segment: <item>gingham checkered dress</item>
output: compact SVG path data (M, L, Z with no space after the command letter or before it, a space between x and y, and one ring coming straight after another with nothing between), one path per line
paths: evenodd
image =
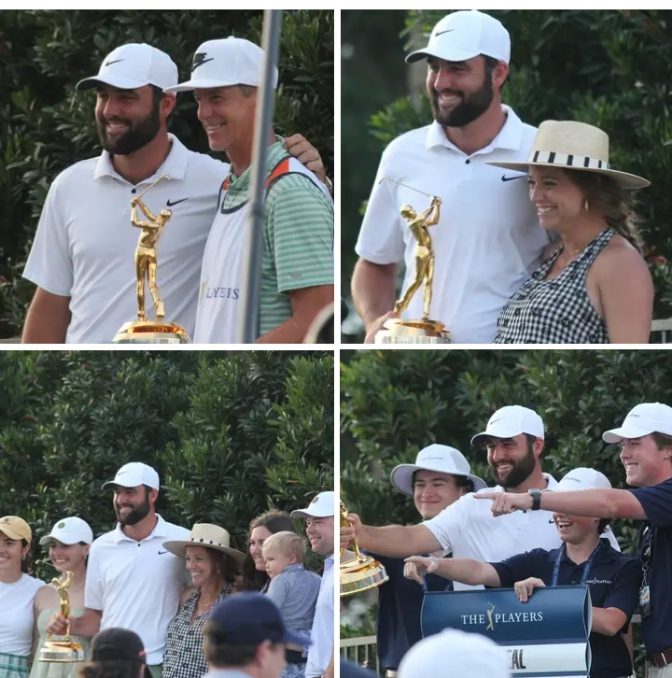
M600 344L609 343L606 325L603 319L594 308L587 293L586 284L587 272L596 258L617 232L609 227L590 243L562 272L556 279L544 280L545 276L560 255L561 249L556 252L534 272L529 280L507 302L498 319L498 332L494 343L537 344L547 343L580 344L589 343Z

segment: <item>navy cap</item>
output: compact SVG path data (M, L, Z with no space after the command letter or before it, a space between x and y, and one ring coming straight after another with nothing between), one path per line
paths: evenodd
M92 641L91 660L95 662L118 661L137 661L146 665L146 651L140 637L133 631L120 628L108 628L98 633ZM151 678L148 668L145 666L144 678Z
M209 620L217 625L216 633L217 638L230 645L256 645L266 640L278 643L290 643L306 646L310 644L304 637L289 630L285 626L279 609L275 603L266 596L253 592L242 592L228 596L214 607Z

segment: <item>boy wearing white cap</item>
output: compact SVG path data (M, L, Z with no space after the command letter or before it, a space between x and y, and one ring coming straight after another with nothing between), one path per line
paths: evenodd
M621 443L620 459L625 468L626 482L633 489L593 489L578 493L545 493L537 497L521 495L516 497L486 496L493 500L491 508L494 515L503 515L515 511L536 510L540 508L555 511L570 511L576 515L607 518L630 518L644 521L639 536L639 556L643 564L644 575L639 595L639 601L642 614L642 633L647 656L649 678L670 678L672 674L672 583L668 574L672 560L672 408L662 403L646 403L635 406L628 414L622 426L603 433L603 440L608 443Z
M77 617L83 615L85 604L84 596L87 567L86 561L93 539L93 533L88 523L78 517L68 517L55 523L50 533L39 540L40 546L48 546L50 560L55 569L62 574L61 581L68 577L67 573L73 573L68 591L71 607L71 617ZM39 637L35 656L39 657L39 653L47 639L46 628L52 617L60 608L60 596L53 580L51 584L46 585L38 590L34 600L35 626L36 637ZM68 675L76 676L78 668L77 664L69 664L69 673L63 673L61 665L46 662L34 661L30 673L31 678L64 678ZM86 660L90 653L90 638L79 636L73 639L82 646Z
M460 498L432 519L415 526L395 526L375 527L363 526L357 515L349 514L350 528L341 528L341 547L345 548L352 538L356 537L360 546L374 552L399 557L404 557L443 550L458 558L466 557L484 561L497 561L536 548L554 549L560 545L560 540L551 520L551 514L518 514L516 520L503 523L496 520L482 502L476 500L478 492ZM541 471L541 456L544 446L544 426L540 416L531 409L519 406L507 406L498 410L492 415L484 432L473 437L472 443L486 445L488 462L497 485L491 492L508 495L526 492L531 488L552 489L558 484L551 476ZM471 588L456 582L455 590Z
M257 90L260 85L265 55L260 47L244 39L230 37L224 40L212 40L200 45L194 57L191 80L168 88L167 92L193 91L198 105L198 117L206 131L211 150L225 151L231 162L231 171L222 184L215 219L206 245L201 276L201 286L194 339L195 343L235 343L238 339L246 221L250 187ZM268 145L265 175L264 243L260 307L260 341L267 343L301 343L319 312L333 302L333 205L327 189L313 173L288 155L281 139L270 129L264 131ZM277 68L274 73L274 87L278 80Z
M183 559L167 551L162 544L166 541L186 541L190 535L187 529L168 523L154 511L160 485L158 473L151 467L141 462L132 462L120 467L114 479L103 484L102 490L113 489L113 505L118 522L116 528L95 540L91 546L85 592L85 610L82 616L73 620L72 632L79 635L91 636L103 629L117 627L133 630L141 637L147 652L147 665L154 678L160 678L168 626L177 612L181 593L189 582ZM46 629L53 633L61 633L65 626L63 618L57 614Z
M423 590L404 577L404 563L402 559L370 553L385 566L389 581L378 588L378 613L376 619L376 647L381 667L392 677L407 650L421 639L420 615L425 591L441 591L453 588L452 584L443 578L430 574L424 578ZM486 485L484 481L471 473L470 465L462 453L453 447L437 444L433 444L419 451L414 464L402 464L395 467L390 474L390 483L400 492L413 497L415 507L422 518L428 521L465 494L483 489Z
M584 584L590 589L593 613L592 631L590 637L592 660L590 674L592 678L623 678L630 675L633 667L627 645L622 635L627 630L630 619L637 605L642 573L641 564L635 559L622 554L611 546L608 539L600 537L607 521L596 518L584 518L566 513L554 512L553 519L563 543L559 549L550 550L536 549L508 558L502 562L484 563L469 559L442 559L413 557L407 560L418 568L410 576L419 581L419 573L434 572L455 580L467 583L506 588L514 587L521 602L526 602L536 587ZM587 468L578 468L565 475L556 488L558 492L584 490L590 488L612 488L609 480L600 472Z
M441 198L439 224L432 231L431 236L436 258L442 265L435 270L430 316L446 324L455 343L491 343L497 333L497 320L503 306L535 269L549 241L528 198L524 174L497 169L486 164L486 160L526 161L535 136L535 128L522 122L511 108L502 104L502 88L509 72L510 37L501 22L479 11L458 11L447 15L434 26L427 47L408 55L407 62L427 60L427 88L434 118L433 124L407 132L394 140L384 151L355 249L360 258L353 273L352 297L367 329L367 342L371 342L386 319L394 316L396 270L402 260L407 265L402 294L414 279L414 241L400 212L403 205L410 204L419 211L425 199L417 191ZM401 317L416 318L422 315L422 293L417 293Z
M24 343L110 343L122 325L137 315L134 255L139 232L131 226L131 201L165 173L171 178L160 182L143 198L149 209L158 214L165 207L173 213L160 242L158 278L168 320L178 322L193 336L199 289L199 278L205 244L217 206L221 184L230 166L204 154L189 151L168 129L168 119L175 107L175 96L163 91L178 82L178 68L166 53L147 44L127 44L114 49L103 61L97 75L79 81L77 90L97 89L95 120L103 151L100 157L76 163L59 174L50 187L23 276L38 285L27 316L22 339ZM303 143L289 150L293 154L304 153Z
M305 674L306 678L317 678L324 675L329 667L334 647L334 512L335 496L333 491L325 491L316 495L307 508L294 511L290 514L292 518L306 518L306 532L313 551L325 557L324 571L317 601L311 635L311 645L308 652Z

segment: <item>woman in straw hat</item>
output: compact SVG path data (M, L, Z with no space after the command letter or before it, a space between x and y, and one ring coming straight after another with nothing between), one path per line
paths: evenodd
M577 122L546 121L541 124L527 162L515 163L488 163L496 166L528 173L530 199L536 207L541 226L559 237L554 245L549 246L547 257L517 293L508 301L499 317L496 343L648 343L653 305L653 287L648 268L642 256L643 245L628 204L630 192L651 184L645 179L609 167L609 138L597 127Z
M15 516L0 517L0 609L2 613L0 617L0 678L26 678L28 674L28 664L33 636L34 614L33 608L34 598L39 588L43 586L43 582L30 576L31 562L29 554L32 540L32 530L22 518Z
M245 557L243 553L230 547L230 536L226 529L212 524L200 523L193 526L187 541L168 541L163 544L166 550L185 559L187 568L193 583L182 592L179 611L169 626L163 664L163 678L200 678L209 670L203 651L203 628L216 604L234 591L234 585L237 573Z

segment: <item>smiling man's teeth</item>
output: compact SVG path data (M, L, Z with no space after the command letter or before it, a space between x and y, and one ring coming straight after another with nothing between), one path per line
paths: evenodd
M213 131L219 129L224 126L224 123L220 123L222 124L214 125L207 125L206 128L207 131Z
M538 214L544 214L549 213L549 212L554 210L555 208L548 207L546 208L540 208L540 206L537 210Z

